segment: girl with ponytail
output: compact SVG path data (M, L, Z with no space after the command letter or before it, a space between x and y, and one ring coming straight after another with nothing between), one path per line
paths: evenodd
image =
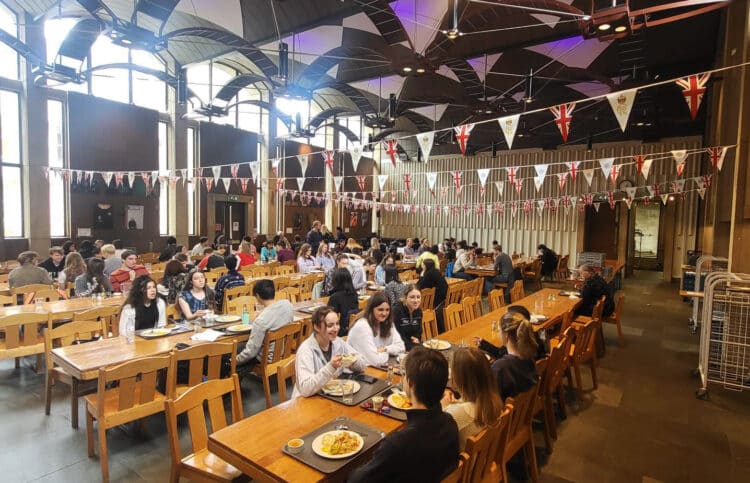
M509 312L504 315L500 321L502 342L507 349L507 353L492 364L492 370L496 378L501 398L513 397L520 393L525 392L536 384L538 380L534 358L539 347L531 324L522 314Z

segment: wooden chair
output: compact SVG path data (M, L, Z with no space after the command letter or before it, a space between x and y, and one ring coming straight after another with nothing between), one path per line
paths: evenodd
M483 291L483 287L484 279L481 277L479 277L467 283L464 290L464 296L472 296L481 298Z
M0 306L4 307L8 306L12 306L17 304L17 300L16 296L12 295L0 295Z
M435 288L422 288L421 291L421 306L422 310L428 309L430 310L434 309Z
M603 295L597 302L592 310L592 316L579 315L573 320L573 324L578 328L580 328L588 322L592 320L600 321L602 318L604 303L607 296Z
M505 306L505 298L503 289L495 289L490 291L488 295L488 302L490 311L494 311Z
M48 326L48 313L23 313L8 315L0 317L0 332L4 332L4 338L0 338L0 359L15 358L15 367L20 369L20 358L29 355L37 355L37 371L41 369L41 355L45 353L44 339L39 330L40 326Z
M242 285L240 286L232 287L225 290L223 296L223 300L222 309L228 306L230 301L235 298L246 295L251 295L250 286L246 285Z
M9 273L1 273L0 276L0 283L8 283L9 279Z
M288 399L287 394L287 380L291 380L293 388L296 383L296 369L295 364L296 360L296 356L293 355L288 358L280 362L277 368L278 398L280 403L284 402Z
M107 429L140 419L164 411L165 396L156 390L157 373L162 370L167 370L167 381L169 378L170 354L132 360L112 367L101 368L99 372L97 393L85 396L87 416L87 444L89 457L94 456L94 442L93 423L97 420L100 458L102 473L102 480L106 483L109 479L106 433Z
M274 271L274 275L289 275L295 273L294 267L289 265L280 265L275 267Z
M569 356L570 363L573 368L575 374L577 394L580 399L583 393L581 373L581 368L583 364L588 364L590 368L593 386L594 390L598 388L596 372L597 358L595 345L596 333L601 322L597 318L587 322L581 327L574 324L573 326L576 330L575 340L570 349Z
M255 312L255 307L258 302L256 297L248 295L243 295L230 300L224 310L224 314L241 315L246 306L252 317Z
M150 273L151 278L159 283L163 280L165 271L161 270L156 270L152 269Z
M465 449L468 459L464 468L463 481L469 483L495 483L503 480L502 471L496 462L497 456L507 443L510 418L512 411L512 406L506 406L497 422L493 425L486 427L477 434L467 438Z
M435 311L431 309L422 309L422 338L425 340L436 338L438 335L438 330Z
M261 278L266 277L271 275L271 268L266 265L252 265L251 272L253 278Z
M543 288L541 278L542 276L541 271L542 267L542 263L541 259L537 259L532 262L529 270L523 272L523 279L531 281L538 286L539 291Z
M621 318L622 312L624 305L624 300L625 296L623 291L618 291L616 296L615 309L613 313L606 317L602 317L602 322L607 323L616 324L618 335L618 344L621 348L624 344L624 340L621 327ZM603 311L603 305L602 308Z
M512 398L506 398L505 403L513 406L510 417L507 442L502 454L502 458L498 457L503 467L503 472L507 475L505 468L508 462L519 450L523 449L526 468L532 482L536 483L538 479L538 473L532 427L532 421L534 413L534 408L539 388L539 383L530 389Z
M54 290L53 285L39 284L32 284L21 287L18 287L11 289L11 295L22 295L23 304L29 304L34 303L35 294L39 291Z
M212 270L210 271L203 272L206 278L206 283L211 286L214 286L222 275L217 271Z
M235 357L237 346L237 341L223 343L219 342L197 344L187 348L173 351L170 363L170 377L167 384L167 396L171 399L175 399L189 389L207 380L221 379L222 358L227 357L230 361L230 375L235 373L236 363ZM178 381L178 366L179 362L185 362L187 367L187 381Z
M297 266L296 259L292 260L289 260L282 262L282 266L287 266L292 268L292 273L296 273L298 270L297 271Z
M463 289L467 282L459 282L461 283L449 284L446 294L445 305L453 304L456 303L460 304L463 293Z
M65 347L78 343L82 340L89 341L99 336L106 337L108 329L104 319L93 319L70 322L53 328L51 315L48 326L44 331L44 341L46 360L45 389L45 414L49 416L51 409L52 386L59 381L71 387L71 424L74 429L78 429L78 403L79 397L92 391L95 387L87 387L69 374L61 367L55 365L51 356L51 352L54 348Z
M282 289L289 287L290 283L290 278L287 276L276 276L273 280L274 287L277 292Z
M510 293L511 303L514 303L521 299L525 297L524 285L522 280L516 280L512 288Z
M559 259L558 266L557 271L556 269L555 275L558 280L563 280L567 279L570 275L569 264L569 255L565 255Z
M180 320L182 317L182 312L177 303L167 305L165 311L165 315L167 322Z
M165 404L171 464L169 482L178 483L181 477L194 481L215 481L230 482L243 475L240 471L211 452L207 450L208 434L225 428L227 424L224 396L230 395L232 423L243 419L240 383L238 376L234 373L230 378L207 381L189 389L176 399L168 399ZM193 453L182 458L177 420L178 416L186 413ZM204 403L208 409L208 418L211 424L210 431L207 427Z
M106 331L105 336L111 334L111 336L116 337L119 335L119 320L120 306L105 306L103 305L82 311L73 313L72 318L72 322L85 321L93 321L100 320L105 323Z
M307 301L312 299L312 294L313 288L318 278L316 274L308 274L301 279L299 284L300 292L300 301Z
M562 379L565 374L568 367L568 358L575 334L575 329L569 329L559 337L550 352L548 365L546 372L546 382L540 389L540 398L543 398L545 431L548 432L551 439L557 439L556 422L554 407L554 396L557 395L558 403L562 415L566 416L566 405L564 388L562 384ZM551 442L547 448L548 455L552 451Z
M463 480L463 475L466 463L468 460L468 455L463 451L459 456L458 464L455 470L450 474L441 480L441 483L461 483Z
M447 305L444 309L444 319L446 331L454 329L462 325L463 322L462 317L462 305L457 303Z
M282 265L281 264L281 263L275 260L274 261L266 262L265 265L269 268L271 276L275 274L275 269Z
M482 304L481 297L477 296L467 296L462 299L462 318L463 324L470 322L482 315Z
M284 299L289 300L292 304L299 302L301 297L301 289L298 287L286 287L276 292L276 299Z
M292 350L296 348L297 342L301 336L301 325L297 323L292 323L275 330L267 332L263 343L263 347L260 354L260 362L253 367L252 371L257 374L262 378L267 409L272 406L270 387L270 378L277 373L278 365L292 354Z

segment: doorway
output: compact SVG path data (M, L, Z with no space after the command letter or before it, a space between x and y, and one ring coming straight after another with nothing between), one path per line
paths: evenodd
M663 269L661 245L660 241L661 223L661 204L657 203L650 203L647 205L640 202L634 203L635 216L634 227L631 240L633 248L633 265L635 269L648 270L656 270L658 271Z
M228 244L234 245L239 244L242 238L246 233L246 213L247 205L241 202L219 201L215 201L215 223L217 231L222 232Z
M585 229L585 251L589 252L606 253L606 259L618 259L618 221L617 211L610 208L609 204L605 202L600 202L598 210L591 206L586 206Z

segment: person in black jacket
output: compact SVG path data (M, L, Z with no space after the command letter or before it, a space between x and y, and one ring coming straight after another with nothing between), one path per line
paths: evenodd
M595 305L602 296L606 296L603 309L603 316L607 318L614 310L614 298L612 288L599 274L595 274L593 268L589 265L583 265L578 269L584 280L581 290L581 296L582 302L576 310L574 315L580 315L591 316Z
M538 349L537 343L531 323L521 314L508 312L502 318L500 324L501 337L503 344L507 349L507 354L492 363L491 368L496 377L499 391L502 399L513 397L530 389L538 382L538 376L534 359Z
M423 260L424 271L417 283L418 289L431 288L435 289L434 307L439 332L444 332L445 328L442 308L447 294L448 285L442 273L435 266L434 261L430 259Z
M419 288L414 284L408 284L405 289L403 298L392 305L393 319L396 328L405 344L406 350L409 351L415 346L421 344L422 328L421 293Z
M63 271L65 263L64 257L65 258L63 249L59 246L54 246L49 249L49 257L41 263L38 266L48 271L52 279L56 279L58 273Z
M556 271L557 267L557 254L552 250L547 247L543 244L539 244L537 248L539 252L539 256L542 262L541 276L545 277L549 277Z
M340 315L340 321L339 336L344 336L348 334L349 322L349 317L359 311L358 296L356 289L354 287L351 274L347 268L335 268L333 271L331 284L332 288L331 295L327 305Z
M166 241L167 243L163 250L160 252L159 259L158 257L159 262L166 262L172 259L177 252L177 241L175 237L169 236Z
M473 337L474 341L478 348L488 354L494 359L499 359L507 354L508 350L506 346L499 347L494 345L486 340L478 337ZM541 338L539 332L534 332L534 336L537 343L537 351L535 356L535 360L541 359L547 356L546 348L544 342ZM507 313L516 313L521 315L527 320L531 320L531 315L527 308L521 305L512 305L507 308Z
M458 426L452 416L442 411L440 402L448 380L448 366L447 359L437 351L419 346L415 346L406 358L403 386L412 404L412 409L406 412L407 421L403 429L393 432L382 440L370 461L353 472L347 481L351 483L408 482L439 482L456 468L459 454Z

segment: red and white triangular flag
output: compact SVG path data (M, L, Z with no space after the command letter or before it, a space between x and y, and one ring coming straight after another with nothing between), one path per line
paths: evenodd
M384 140L383 142L385 146L385 151L391 160L394 167L396 166L398 155L397 146L398 144L396 140Z
M452 171L452 177L456 188L456 192L460 195L462 187L462 172L457 170L456 171Z
M508 174L508 180L511 185L515 184L516 176L516 167L507 167L505 168Z
M230 169L230 171L232 178L238 178L239 164L235 163L236 164L231 164Z
M365 188L365 184L366 180L365 176L359 175L357 177L356 175L357 182L360 189L360 191L364 192Z
M466 124L454 127L455 134L456 140L459 145L460 150L463 155L465 155L468 144L470 133L474 127L474 123L470 124Z
M568 172L562 172L557 174L559 190L562 191L565 185L568 174Z
M578 169L579 164L580 166L580 161L574 161L570 162L566 162L565 164L568 168L571 176L572 181L575 182L576 180Z
M627 125L637 91L637 88L613 93L607 95L607 98L623 133L626 129Z
M572 122L572 113L575 107L576 103L570 103L566 104L562 104L557 106L549 107L554 116L557 125L561 133L564 142L567 143L571 120Z
M619 168L618 166L613 164L612 167L610 174L610 177L612 185L614 186L616 182L616 180L619 174Z
M250 178L241 178L240 181L241 188L243 193L246 193Z
M333 155L334 157L334 151L332 150L327 150L323 152L324 162L332 176L334 175L334 160Z
M517 193L519 196L522 190L523 180L524 179L521 178L517 179L515 185Z
M276 191L279 192L281 191L284 186L285 178L277 178L276 181Z
M706 90L706 85L710 77L710 73L704 73L702 74L690 75L690 76L676 80L677 85L682 89L682 93L689 107L691 118L695 120L703 97Z
M678 176L681 176L684 170L686 163L687 154L687 150L683 149L681 150L672 150L671 153L674 157L676 170Z
M279 167L281 162L281 158L275 158L271 160L271 162L272 172L274 176L278 177L278 169Z
M406 194L410 191L411 179L411 175L408 173L404 173L403 176L403 181Z
M519 124L520 114L515 115L503 117L498 119L498 122L503 133L507 144L508 145L508 149L512 149L512 144Z
M203 180L206 187L207 192L210 192L214 181L214 179L209 177L204 177Z
M727 150L727 147L714 147L710 148L706 148L709 155L713 169L716 170L721 171Z

